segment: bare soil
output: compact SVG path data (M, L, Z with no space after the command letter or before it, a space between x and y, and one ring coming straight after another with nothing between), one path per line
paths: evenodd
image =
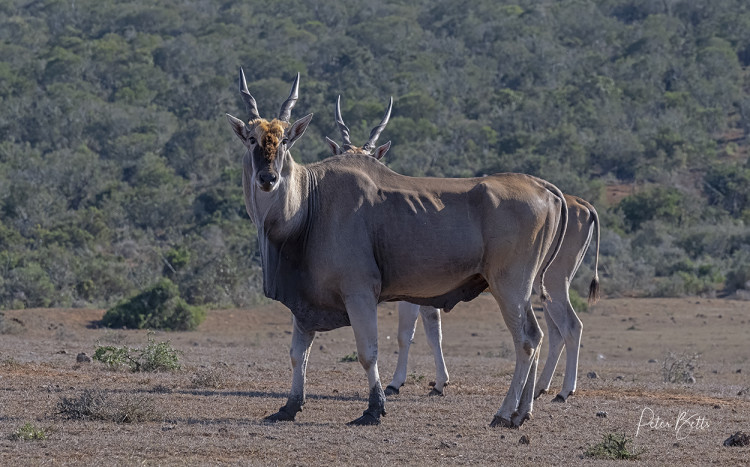
M164 373L111 372L99 362L76 363L78 352L92 355L97 345L144 346L146 331L99 329L91 325L103 315L103 310L26 310L5 312L6 334L0 335L0 465L386 465L442 463L461 464L598 464L608 462L584 457L585 450L609 433L625 434L646 464L698 464L749 465L750 447L725 447L722 442L737 431L750 431L750 307L747 302L712 299L607 299L581 315L584 325L577 393L564 404L550 402L562 382L563 355L550 393L536 401L533 419L518 429L488 427L508 388L514 365L510 336L491 297L484 294L469 304L462 304L443 317L444 347L451 380L444 397L427 396L435 367L420 324L410 356L409 376L399 395L388 398L382 425L374 427L346 426L366 408L368 392L365 373L358 363L341 361L355 350L351 327L317 335L308 367L307 403L295 422L266 423L261 420L284 404L291 380L289 353L291 314L278 303L255 308L212 311L196 332L156 333L157 341L168 340L182 352L182 370ZM87 389L141 402L155 421L131 423L67 419L58 413L61 399L78 397ZM379 307L380 371L383 386L389 382L395 365L397 314L393 303ZM664 383L662 363L669 352L700 355L694 383ZM40 441L11 440L10 435L27 422L46 430L48 438ZM522 436L528 437L529 444L518 443Z

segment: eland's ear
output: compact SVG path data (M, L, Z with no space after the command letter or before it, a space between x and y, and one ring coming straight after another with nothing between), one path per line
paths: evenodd
M247 138L247 129L245 123L239 119L227 113L226 115L229 122L234 132L244 143Z
M380 160L387 152L390 148L391 144L391 141L388 141L388 142L378 147L375 151L373 155L377 160Z
M306 116L301 118L293 123L286 131L287 144L287 149L291 148L296 140L300 138L304 133L313 116L312 112Z
M326 142L328 145L331 151L332 155L339 155L343 153L340 146L334 141L327 137L326 138Z

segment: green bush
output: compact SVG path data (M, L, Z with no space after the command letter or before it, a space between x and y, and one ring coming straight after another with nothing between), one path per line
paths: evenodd
M587 300L583 298L579 295L577 291L571 288L569 291L569 298L571 306L578 312L588 312L588 305Z
M584 453L585 456L598 459L629 460L637 460L643 452L631 451L627 445L632 444L632 440L623 434L608 433L604 435L602 441L595 445L588 447Z
M30 423L27 423L13 432L10 436L10 440L22 440L26 441L37 440L44 440L47 438L47 434L44 429L38 428Z
M93 359L100 361L111 369L115 370L126 367L135 372L150 372L180 370L179 351L172 348L168 341L154 342L153 333L148 334L148 343L143 349L132 348L125 346L100 346L96 348Z
M101 320L104 325L110 327L123 327L135 329L142 329L146 328L168 330L194 330L205 318L205 312L202 308L188 305L179 295L178 287L168 279L163 279L155 285L133 297L122 302L107 311Z
M669 223L679 223L687 213L683 200L684 196L677 188L657 186L644 191L626 197L619 203L619 208L623 213L631 231L634 231L640 228L641 224L652 219L660 219Z

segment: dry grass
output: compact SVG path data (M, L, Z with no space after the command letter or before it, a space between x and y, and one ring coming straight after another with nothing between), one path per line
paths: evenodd
M96 420L120 423L134 423L163 420L163 416L156 410L153 401L146 394L111 393L103 390L92 390L86 389L78 396L68 398L63 396L58 403L56 414L67 420Z
M276 304L252 310L223 310L210 312L198 331L168 334L171 344L181 352L182 371L159 373L111 372L100 362L77 364L78 352L92 353L96 343L115 339L118 345L138 346L147 340L145 331L114 331L87 327L103 313L95 310L29 310L4 312L24 322L24 333L0 335L0 434L0 465L259 465L548 464L555 465L603 462L583 455L587 449L601 442L608 433L625 434L630 452L640 453L639 462L654 465L716 463L735 465L746 463L749 447L724 447L724 440L750 423L750 394L744 393L750 371L746 342L750 324L746 303L717 300L605 300L583 315L584 329L577 393L564 404L550 402L560 385L565 356L561 358L551 394L536 400L533 419L517 430L488 428L501 402L513 372L514 358L501 355L510 338L492 301L485 295L443 316L445 354L452 381L443 398L428 397L435 367L420 324L412 349L407 382L399 395L389 398L382 425L374 427L345 426L367 407L366 377L359 363L339 361L355 347L351 328L318 334L310 357L307 382L308 401L296 422L269 424L261 420L284 404L291 379L289 359L290 313ZM386 385L395 366L397 316L393 305L385 305L379 313L380 375ZM664 356L669 352L701 355L700 373L693 384L665 383L662 372ZM8 436L31 420L34 427L44 427L47 439L33 442L14 441ZM598 379L585 378L587 372L596 371ZM701 427L696 418L701 417L710 425Z

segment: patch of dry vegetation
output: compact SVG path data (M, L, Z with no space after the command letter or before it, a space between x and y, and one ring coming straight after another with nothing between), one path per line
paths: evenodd
M57 414L68 420L92 420L109 421L117 423L132 423L163 420L163 416L156 408L150 396L125 393L114 394L103 390L96 390L86 389L77 397L62 397L57 406Z

